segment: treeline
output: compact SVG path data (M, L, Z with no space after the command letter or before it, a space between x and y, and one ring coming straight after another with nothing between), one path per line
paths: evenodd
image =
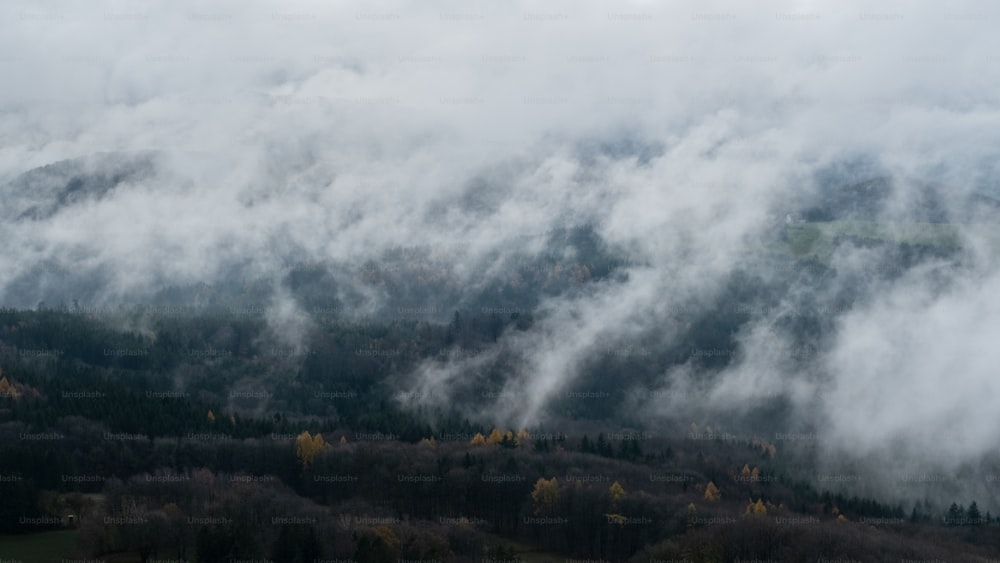
M227 557L269 557L277 561L304 561L303 556L378 561L413 558L458 561L480 558L488 548L498 552L507 540L568 557L618 561L657 558L703 561L742 558L850 557L867 561L865 554L882 553L888 558L930 554L985 553L1000 546L1000 525L984 523L973 538L961 522L950 528L906 521L874 525L865 522L865 514L897 517L898 508L867 501L855 506L849 498L799 492L784 479L772 479L771 467L749 446L719 445L669 457L658 451L655 462L639 463L562 449L538 452L530 440L508 448L497 444L368 442L342 443L332 440L311 456L296 455L289 447L256 446L264 451L257 461L281 457L284 465L269 473L166 469L103 483L105 503L92 507L82 532L88 557L123 549L163 557L187 554L201 561L225 561ZM740 479L741 469L728 464L731 456L755 462L759 481ZM295 477L286 482L279 474L294 471Z
M316 317L315 327L293 346L272 332L261 317L211 314L117 318L95 318L69 310L7 311L0 314L0 367L12 380L39 388L56 411L86 410L91 407L72 405L84 402L71 396L81 391L105 392L110 378L141 398L148 393L157 400L172 392L213 408L231 407L234 412L265 410L289 415L314 416L373 425L378 421L361 422L393 401L401 383L398 378L422 361L454 355L475 356L490 350L506 331L529 331L536 321L531 311L454 311L448 323L440 324L409 318L382 321ZM611 343L583 365L575 390L620 397L625 390L612 382L625 380L636 387L652 384L665 367L688 361L707 369L725 366L734 348L733 330L751 317L735 304L751 297L737 279L727 307L691 310L697 320L678 344L664 351L653 339ZM490 393L500 393L520 358L503 351L484 365L478 385L458 390L453 401L467 409L490 403ZM615 408L616 401L560 401L553 408L567 417L602 420L628 416ZM187 431L191 418L180 414L175 422L155 419L139 423L127 411L116 414L127 420L106 422L158 435ZM434 413L434 417L455 416L457 412ZM162 411L147 400L142 407ZM67 391L70 400L54 402Z

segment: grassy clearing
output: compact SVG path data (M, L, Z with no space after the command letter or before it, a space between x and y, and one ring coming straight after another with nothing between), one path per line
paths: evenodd
M557 555L539 550L527 544L492 534L486 534L487 538L487 545L492 546L501 545L513 548L517 556L525 563L565 563L567 557Z
M61 530L21 535L8 535L0 536L0 554L7 559L19 560L28 563L60 563L62 559L71 559L79 531L75 530Z
M794 257L803 259L814 258L825 262L834 250L833 241L838 237L849 237L898 244L904 243L942 248L957 249L961 244L958 226L944 223L897 223L854 221L834 221L796 224L787 227L787 249Z

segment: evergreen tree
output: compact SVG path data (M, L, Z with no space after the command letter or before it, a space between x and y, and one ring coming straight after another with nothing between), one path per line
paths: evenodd
M981 524L982 516L978 507L977 503L973 501L968 508L966 512L966 517L971 524L976 525Z
M277 563L297 563L300 561L299 550L294 532L293 527L289 525L283 525L280 531L279 535L272 548L271 559Z
M614 453L611 445L607 441L603 433L599 433L597 440L596 447L596 453L604 457L614 457Z
M315 528L310 526L301 547L301 559L303 563L313 563L321 558L323 554L322 549L322 544L317 535Z
M950 506L947 512L946 519L946 525L954 525L963 515L963 511L954 501Z

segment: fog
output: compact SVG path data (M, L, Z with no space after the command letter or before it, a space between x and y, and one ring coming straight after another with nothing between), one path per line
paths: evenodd
M355 315L374 313L391 298L358 280L357 271L397 248L421 252L440 278L470 296L504 273L504 258L539 255L544 234L559 226L588 225L628 262L627 276L603 279L576 291L543 297L530 332L508 332L485 354L428 360L401 378L400 400L446 406L458 390L477 385L476 369L501 349L519 361L485 418L516 426L545 424L551 403L571 389L584 363L608 349L646 340L669 346L684 328L671 312L712 303L735 270L780 277L748 252L826 183L884 176L930 183L955 214L973 191L995 195L1000 45L991 30L999 13L978 3L941 8L929 2L865 3L717 3L689 7L640 2L454 3L349 3L193 2L7 4L0 22L0 195L2 199L0 303L20 307L78 297L95 307L140 301L167 287L264 279L271 289L262 307L280 345L296 349L312 326L304 304L296 303L281 280L291 264L316 263L328 268L344 306ZM782 305L759 314L741 330L731 364L709 379L686 363L666 368L657 388L673 392L628 404L654 429L666 418L750 408L754 396L786 393L803 428L813 428L828 461L851 455L946 471L977 461L1000 440L1000 398L992 371L998 358L991 341L1000 333L1000 284L994 223L954 222L964 249L961 268L945 261L923 263L895 279L867 281L852 306L839 309L834 295L885 258L873 250L845 245L831 258L839 277L821 293L804 280L793 283ZM805 372L788 357L797 344L776 326L805 296L827 306L834 329ZM96 175L135 172L72 197L60 196L67 174L23 176L36 167L82 157L76 165ZM882 218L899 221L915 198L911 183L900 181ZM454 304L433 302L443 321Z

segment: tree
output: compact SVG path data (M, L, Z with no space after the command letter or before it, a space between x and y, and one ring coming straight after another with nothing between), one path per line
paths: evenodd
M515 435L512 431L507 431L503 436L499 444L502 448L512 449L517 447L518 443L517 439Z
M760 449L762 456L766 456L772 459L776 456L776 449L775 445L767 441L760 438L754 438L752 442L752 446L756 449Z
M504 432L498 428L493 428L490 434L486 439L486 443L490 445L497 445L501 443L504 439Z
M209 563L221 563L227 560L234 541L227 528L202 526L198 531L196 541L196 546L197 560Z
M947 513L946 522L947 525L955 525L962 516L963 516L964 510L958 506L954 501L949 508Z
M296 454L300 462L306 468L311 466L315 457L326 445L321 434L317 433L314 437L308 431L304 431L296 437Z
M971 524L976 525L981 524L982 516L976 502L974 500L968 508L966 513L966 517Z
M277 539L272 547L270 559L277 563L296 563L300 552L297 548L295 534L291 526L286 525L281 528Z
M393 563L399 559L401 552L401 543L391 529L386 526L379 526L373 530L364 532L359 538L354 558L358 563Z
M618 457L622 459L633 461L641 457L641 450L638 439L623 439L619 445Z
M185 521L185 516L183 512L176 503L171 502L164 505L162 510L166 516L168 525L165 539L177 556L183 559L186 555L188 547L191 542L190 532L192 528Z
M543 478L538 479L531 494L531 497L534 503L534 510L535 514L548 513L557 503L560 496L560 489L556 477L547 480Z
M322 543L319 538L314 527L310 526L304 539L301 544L301 555L303 563L309 563L317 561L322 557L323 553Z
M609 487L609 494L611 497L613 506L617 506L622 497L625 495L625 491L621 485L616 481Z
M213 423L216 419L216 417L211 409L209 409L207 415L207 419L209 423Z
M279 535L272 547L270 559L276 563L311 563L321 557L321 545L313 526L303 529L299 526L285 525L281 529Z
M530 439L530 435L527 430L523 428L517 432L516 439L517 445L522 445L527 443Z
M595 448L597 454L606 457L614 457L614 452L612 446L608 442L605 437L603 433L599 433L597 439Z
M2 376L2 370L0 370L0 399L7 398L12 398L16 399L19 398L19 392L16 385L9 382L6 376Z
M711 502L715 502L720 500L721 496L721 492L711 480L706 487L704 495L705 499Z
M760 498L756 503L751 499L747 507L746 506L745 514L752 515L766 515L768 510Z
M687 507L687 520L686 527L690 528L696 525L697 523L696 517L697 511L695 504L692 501Z
M485 437L480 433L478 431L470 441L470 445L484 445L487 443Z
M20 531L19 518L27 516L38 516L40 494L33 479L24 479L10 483L3 483L0 489L3 494L3 500L0 504L0 532L7 533Z

